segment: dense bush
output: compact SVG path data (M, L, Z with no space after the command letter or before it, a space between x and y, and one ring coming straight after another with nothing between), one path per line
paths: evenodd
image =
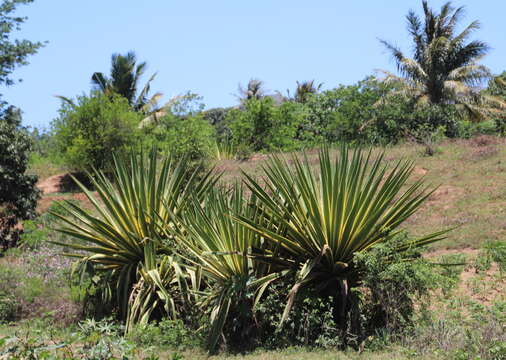
M159 120L159 123L155 126L143 129L146 137L142 142L155 146L161 150L171 154L176 157L180 158L186 156L191 160L197 160L209 157L212 153L214 149L216 135L213 127L204 118L201 114L185 116L179 116L172 114L168 114Z
M188 327L183 321L179 320L164 319L157 323L153 322L142 326L138 326L133 329L129 335L128 338L144 346L158 346L163 348L176 349L183 349L199 347L204 343L204 339L202 338L202 334Z
M315 144L316 142L304 127L305 118L307 114L306 107L302 104L294 102L287 102L277 105L271 97L267 97L260 99L254 99L245 100L243 104L243 108L230 110L225 121L227 127L223 134L228 134L230 141L240 150L247 152L248 149L255 152L262 151L290 151L302 148L307 145Z
M229 129L226 125L226 119L228 112L233 108L213 108L203 112L202 114L205 120L215 128L218 139L222 140L230 137Z
M459 136L458 125L460 118L456 108L452 105L415 106L411 101L401 97L390 98L386 103L377 106L375 113L372 126L368 131L369 142L383 144L392 144L404 140L408 140L425 143L430 136L442 128L445 136L451 137L455 137Z
M346 86L342 85L335 89L309 95L303 103L285 100L277 104L272 97L254 98L243 101L242 106L228 111L224 122L222 119L224 111L211 112L212 123L216 122L220 140L230 140L239 151L289 151L323 143L350 142L385 145L407 140L426 144L431 142L435 133L441 133L448 137L468 137L480 133L495 133L499 131L497 121L490 120L482 123L471 123L453 104L431 105L416 104L414 100L394 93L395 89L391 86L369 77L353 85Z
M15 297L12 295L0 292L0 324L7 322L13 321L15 320L19 310L19 305Z
M63 102L59 112L59 116L52 123L56 146L67 164L74 169L81 171L87 171L93 168L105 170L109 170L112 164L113 153L120 157L128 151L135 145L138 133L137 128L141 115L132 111L128 101L119 95L109 96L96 92L88 96L78 96L75 103Z
M388 87L376 81L372 78L367 78L354 85L346 86L342 85L336 88L311 97L307 104L309 113L306 121L309 129L315 136L323 138L326 142L347 141L368 141L367 134L368 127L375 125L371 122L375 117L377 109L375 105L387 91Z
M447 279L453 278L452 274L443 275L439 268L435 267L422 257L419 249L409 248L410 240L403 234L388 243L375 245L369 252L356 254L354 260L362 274L362 281L356 290L359 294L363 322L360 326L360 331L363 339L381 329L386 329L391 334L400 331L413 324L415 308L415 304L419 307L427 306L431 291L442 287ZM407 250L403 253L398 252L398 248L408 244ZM406 257L412 261L405 261Z
M37 176L27 174L28 156L32 146L32 142L26 130L21 125L21 111L12 107L4 108L4 104L0 104L0 219L0 251L16 246L21 228L16 227L19 219L29 219L34 217L40 192L36 187Z
M268 148L268 140L273 121L274 105L272 98L267 97L262 99L253 98L249 100L245 100L243 104L244 109L234 109L229 112L226 119L227 125L230 130L233 143L241 147L245 146L249 147L252 151L260 151Z
M255 309L255 316L259 327L257 336L255 345L265 348L283 348L291 346L330 347L338 347L343 345L342 332L334 318L333 302L331 298L320 298L313 289L304 292L297 298L292 311L285 322L280 326L284 309L286 304L286 299L289 294L290 286L288 279L283 279L270 286L265 296Z

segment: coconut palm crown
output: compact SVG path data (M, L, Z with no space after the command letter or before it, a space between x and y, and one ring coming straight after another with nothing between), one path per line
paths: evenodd
M120 54L113 54L111 58L111 72L109 77L100 72L95 72L92 76L91 81L94 88L107 94L114 93L118 94L126 98L136 111L141 110L147 112L151 107L155 105L157 101L163 94L157 93L150 97L148 95L150 91L150 86L156 75L156 73L151 76L138 94L141 78L145 72L147 66L146 62L137 63L136 54L131 51L124 55Z
M318 84L315 83L315 80L310 80L308 81L296 82L297 85L296 90L294 96L294 100L295 102L304 103L308 100L311 95L314 94L318 93L323 85L322 83Z
M406 17L408 31L412 38L414 49L412 58L408 57L396 46L384 40L379 40L392 55L396 63L400 77L387 71L383 71L386 75L385 81L396 84L401 93L415 98L417 104L456 104L474 118L482 118L486 111L497 105L504 106L501 102L494 98L484 96L481 92L481 86L491 75L489 69L478 62L489 52L489 47L485 42L478 40L469 41L470 36L480 27L479 21L473 21L460 32L456 30L464 14L464 7L454 8L450 2L445 3L438 13L429 7L428 3L424 0L422 3L424 19L420 18L414 11L410 11Z

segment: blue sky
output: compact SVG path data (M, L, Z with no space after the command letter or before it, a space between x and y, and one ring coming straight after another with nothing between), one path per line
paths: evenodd
M254 1L220 0L143 0L37 0L32 5L20 7L19 14L30 17L17 37L50 42L38 54L30 58L31 64L16 71L14 76L22 78L23 82L1 91L8 102L23 108L25 125L47 128L57 113L59 102L53 95L59 94L71 97L90 90L90 75L96 71L109 72L111 53L135 50L139 59L148 62L148 74L157 71L158 75L151 89L164 93L166 99L189 90L203 96L207 107L235 105L238 83L245 83L252 77L264 80L268 90L294 89L295 81L314 79L324 83L324 88L332 88L340 84L352 84L380 68L394 70L394 64L377 39L382 38L401 46L407 52L410 48L404 17L410 8L420 10L421 0L364 0L360 1L328 0L258 0ZM482 29L478 31L476 37L487 41L493 49L483 62L496 74L506 69L506 45L505 28L506 0L457 0L454 5L465 5L467 13L464 24L476 19L482 23ZM430 6L439 8L444 1L432 0Z

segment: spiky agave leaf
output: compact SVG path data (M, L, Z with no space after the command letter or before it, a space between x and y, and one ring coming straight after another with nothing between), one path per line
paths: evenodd
M145 253L145 258L139 269L140 280L134 285L134 289L131 293L126 324L126 333L130 332L136 325L146 325L150 319L152 312L156 309L162 307L166 316L172 319L177 319L182 309L189 311L194 304L198 302L199 298L199 292L201 285L201 272L199 268L193 269L186 267L175 257L166 255L161 257L156 254L154 246L151 243L146 246Z
M160 163L156 149L152 149L148 157L132 153L128 161L115 159L111 180L106 174L96 171L90 178L96 195L74 178L94 209L90 211L70 202L63 203L66 215L52 214L61 220L62 225L58 230L75 240L69 244L60 244L75 251L67 255L92 264L100 271L108 272L117 281L114 285L117 297L117 304L123 317L127 316L128 302L134 285L140 278L139 272L143 265L148 251L154 251L156 256L172 253L174 244L162 229L178 227L180 213L189 202L190 197L201 198L217 182L217 177L210 171L201 176L197 174L197 170L190 170L183 159L179 161L167 156Z
M209 193L204 203L195 202L195 206L184 213L184 231L178 233L177 238L186 247L190 254L188 260L201 267L203 276L209 280L210 288L200 306L210 309L211 330L209 334L207 346L210 351L214 350L230 312L242 301L248 301L251 311L268 284L281 275L272 271L268 265L257 262L251 255L253 251L260 251L265 246L257 233L233 220L233 216L243 216L268 228L270 227L264 218L259 217L258 207L252 205L257 200L253 197L249 199L245 197L241 186L235 185L232 190L216 190ZM256 298L248 299L249 293L256 293Z
M318 285L322 289L328 284L346 281L357 282L353 261L354 254L366 251L376 244L389 241L401 232L401 224L415 213L434 190L429 190L420 179L403 190L414 166L410 161L398 161L391 170L383 162L383 154L373 158L370 150L367 154L359 149L351 151L344 144L334 161L327 146L319 152L319 164L314 170L306 157L303 161L294 156L290 162L278 156L272 156L264 169L266 186L261 186L255 179L246 175L248 188L258 199L263 215L275 227L267 228L261 222L243 215L236 217L239 222L263 237L266 241L271 243L271 248L282 247L278 254L262 255L263 260L282 267L280 256L285 256L285 271L297 269L298 279L290 293L283 320L287 317L297 292L301 287ZM411 246L422 246L444 238L445 230L412 241Z

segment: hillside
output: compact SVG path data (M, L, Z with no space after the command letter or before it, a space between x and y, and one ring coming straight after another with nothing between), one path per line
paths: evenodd
M407 230L414 235L420 235L438 229L455 228L450 234L448 239L434 246L439 249L479 248L485 241L506 239L506 139L492 136L480 136L467 140L448 140L436 146L436 153L432 156L424 155L424 146L413 144L405 144L384 148L374 148L376 154L384 149L386 161L392 164L401 159L408 159L416 163L411 182L423 176L432 187L438 187L421 210L408 220ZM81 193L64 193L71 181L66 174L57 174L39 180L39 187L45 192L39 204L39 212L45 212L52 202L71 198L82 202L86 207L86 197ZM257 177L261 172L261 168L269 155L257 154L245 161L226 160L205 164L209 166L215 166L216 171L223 174L223 182L230 183L240 179L242 170ZM315 163L318 150L309 150L307 154L309 161ZM38 169L33 169L36 174Z

